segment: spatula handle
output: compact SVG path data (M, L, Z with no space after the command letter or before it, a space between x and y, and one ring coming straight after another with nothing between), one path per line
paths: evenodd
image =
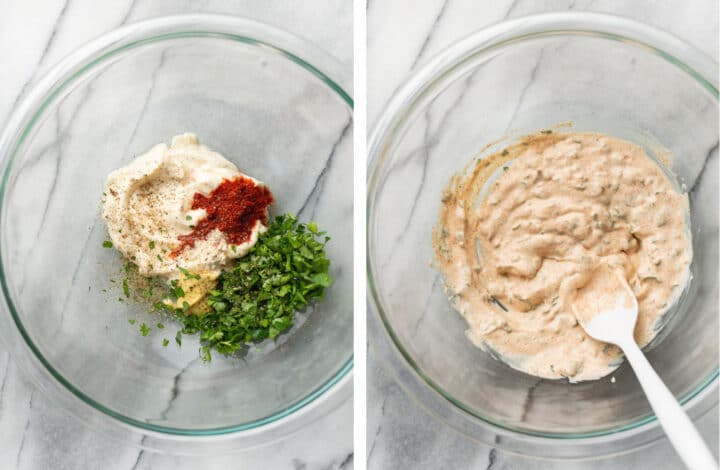
M622 345L625 355L633 369L662 427L673 446L689 470L718 470L718 465L694 425L675 398L665 385L634 341L628 341L629 344Z

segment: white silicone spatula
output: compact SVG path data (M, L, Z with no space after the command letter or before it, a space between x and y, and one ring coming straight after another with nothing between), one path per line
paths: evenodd
M649 363L635 341L633 333L638 313L637 301L625 278L606 265L598 267L590 283L578 291L572 308L578 320L589 336L601 341L614 344L621 348L634 371L662 427L678 454L690 470L718 470L718 465L694 426L679 404Z

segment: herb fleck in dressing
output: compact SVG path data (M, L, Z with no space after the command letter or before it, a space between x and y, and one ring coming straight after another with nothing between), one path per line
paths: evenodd
M672 305L688 281L692 255L689 230L686 224L688 198L678 193L662 170L637 145L596 133L543 133L525 138L523 142L477 162L473 168L452 178L443 195L439 221L433 234L436 261L455 309L463 315L469 326L467 336L477 346L494 350L512 367L533 375L553 379L566 377L573 382L601 378L616 369L622 357L619 349L588 337L571 311L577 290L590 282L597 267L605 265L623 274L638 299L639 314L634 336L642 347L653 339L658 320ZM478 204L489 177L502 169Z

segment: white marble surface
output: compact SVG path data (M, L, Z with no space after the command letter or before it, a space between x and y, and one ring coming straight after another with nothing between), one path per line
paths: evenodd
M233 455L208 458L183 458L157 454L109 441L83 427L78 421L58 410L23 376L13 360L0 346L0 469L180 469L213 468L326 469L348 469L353 467L352 400L348 401L301 432L270 446ZM344 1L315 1L308 5L282 0L260 2L216 0L200 1L115 0L100 2L88 0L32 0L19 2L8 2L0 19L0 56L5 68L0 96L0 122L4 121L32 81L42 76L45 70L74 49L89 40L123 24L152 17L193 12L220 13L250 17L294 32L314 42L334 55L349 70L352 66L352 4Z
M368 123L370 128L377 119L385 103L407 75L446 46L478 29L507 18L552 11L581 10L610 13L625 16L662 28L686 40L716 60L718 56L718 4L712 0L691 2L671 1L656 2L646 1L629 2L600 0L554 1L507 0L491 2L478 2L470 0L443 0L419 2L408 0L369 0L367 13L368 19ZM369 469L405 468L566 469L680 469L682 465L665 439L647 448L621 457L591 462L558 462L533 460L508 454L470 440L441 425L413 403L377 361L371 347L368 357L367 448ZM698 426L716 454L718 447L718 413L715 409L699 420Z

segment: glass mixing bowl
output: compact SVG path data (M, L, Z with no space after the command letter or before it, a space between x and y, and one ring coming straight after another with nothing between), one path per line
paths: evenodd
M353 109L349 72L322 51L295 36L255 22L229 17L197 15L158 19L129 26L103 36L68 57L37 84L11 118L0 142L2 178L0 211L2 304L0 328L12 354L60 407L67 408L111 434L126 437L149 448L171 448L179 437L234 435L227 448L255 445L294 431L350 395L353 344L352 321L352 161ZM234 358L215 354L210 364L199 360L197 336L184 336L181 348L174 343L178 323L164 319L165 329L156 328L157 318L147 313L148 305L121 302L122 261L116 251L102 248L107 234L99 213L105 176L156 144L188 130L197 134L201 142L222 153L246 173L268 183L277 201L271 213L295 212L301 221L314 221L333 238L326 246L334 282L320 303L299 316L292 331ZM142 321L152 328L146 338L137 331ZM193 445L184 443L181 451L193 451Z
M576 384L540 379L514 370L473 346L465 336L466 322L452 309L444 293L440 276L432 267L431 231L437 220L442 190L450 179L488 144L570 121L578 131L597 131L633 141L655 154L662 147L674 154L672 169L689 192L694 253L692 285L647 356L662 378L693 418L717 404L718 348L718 117L717 64L672 36L631 21L604 15L563 13L517 19L483 30L445 50L412 76L385 109L371 137L368 182L367 238L370 303L376 314L370 316L369 335L371 345L408 393L426 409L460 431L489 444L510 451L539 456L580 458L623 452L650 442L662 434L631 369L625 364L609 378Z

